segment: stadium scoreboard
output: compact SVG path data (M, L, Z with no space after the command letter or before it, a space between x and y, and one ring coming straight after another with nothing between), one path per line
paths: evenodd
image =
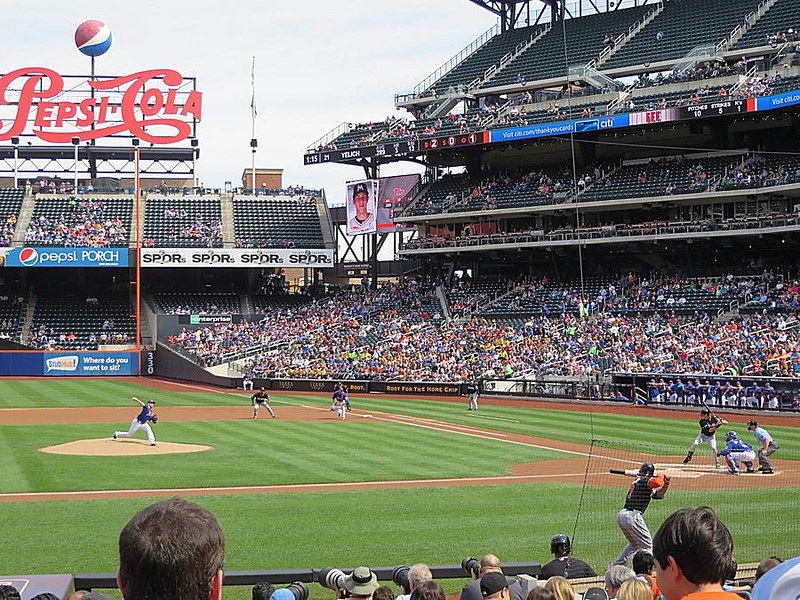
M431 150L437 150L443 148L451 148L455 147L479 145L489 142L488 132L484 132L459 134L429 138L422 140L421 145L422 149L426 151Z

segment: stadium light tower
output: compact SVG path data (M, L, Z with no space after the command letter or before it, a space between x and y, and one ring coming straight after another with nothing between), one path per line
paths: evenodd
M13 146L14 154L14 188L18 187L18 166L19 150L19 146L20 138L15 136L11 138L11 142Z

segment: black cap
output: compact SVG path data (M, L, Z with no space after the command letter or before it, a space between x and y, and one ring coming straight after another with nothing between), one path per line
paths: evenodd
M489 572L480 579L480 588L483 597L487 597L497 593L503 589L508 587L508 582L506 577L504 574L497 572Z
M749 422L748 420L748 428L751 427L756 427L758 426L758 422L754 420L750 420Z
M354 197L361 193L368 194L367 184L363 182L354 185L352 193L353 197Z

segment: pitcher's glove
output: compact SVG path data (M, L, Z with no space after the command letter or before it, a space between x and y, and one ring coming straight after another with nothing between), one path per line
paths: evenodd
M158 422L158 415L153 415L151 419L151 421L154 425L155 424Z

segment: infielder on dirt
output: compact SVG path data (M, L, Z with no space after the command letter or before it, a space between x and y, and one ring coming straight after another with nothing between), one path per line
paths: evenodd
M139 414L131 422L130 429L126 432L116 431L113 436L115 440L121 437L126 438L131 436L140 429L144 430L151 446L155 446L156 442L154 434L150 423L156 423L158 419L157 415L154 413L153 408L156 404L155 400L150 399L145 403L140 400L136 397L132 397L132 400L138 403L142 408Z
M258 419L258 412L259 408L264 408L268 411L272 418L276 418L276 415L270 405L270 401L269 396L264 387L261 387L257 392L252 395L251 399L253 410L253 414L252 419Z
M640 549L652 553L653 549L652 536L644 520L643 515L652 499L662 499L666 493L670 484L670 477L665 474L654 476L655 468L652 463L643 463L640 468L637 477L628 490L624 506L617 515L617 522L628 543L613 564L625 565L632 556Z
M720 426L727 423L727 421L716 416L707 408L703 408L700 412L701 417L699 421L700 432L691 445L682 464L688 464L692 458L695 450L701 443L707 443L711 448L714 454L715 468L720 468L720 461L718 455L715 433Z

